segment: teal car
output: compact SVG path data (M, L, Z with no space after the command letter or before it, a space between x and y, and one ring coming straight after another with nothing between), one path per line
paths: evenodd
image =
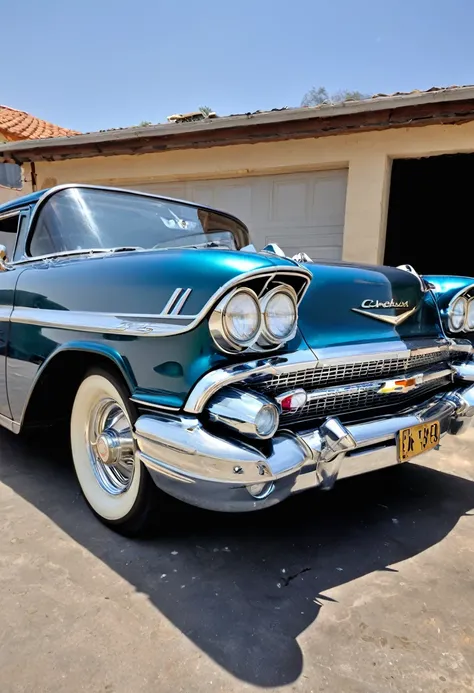
M459 337L467 339L474 344L474 277L441 275L424 276L436 298L438 303L443 324L446 334L453 337Z
M217 511L252 511L266 508L306 489L331 488L338 479L436 454L443 436L464 431L474 415L474 368L471 343L463 334L447 335L443 310L454 322L458 304L440 309L446 287L436 287L411 269L309 261L307 257L287 258L275 245L258 252L251 244L247 227L233 216L206 207L138 192L73 184L35 193L0 206L0 340L2 364L0 371L0 424L17 433L29 427L51 427L52 442L58 429L67 427L77 480L92 511L106 524L125 534L139 534L165 507L166 494L193 505Z

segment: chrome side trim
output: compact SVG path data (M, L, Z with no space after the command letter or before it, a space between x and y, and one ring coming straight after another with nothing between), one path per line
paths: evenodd
M0 214L0 221L2 221L5 219L16 216L20 216L21 213L25 211L26 207L19 207L12 210L11 210L2 214Z
M191 288L187 288L183 293L172 310L171 309L171 313L174 317L175 316L180 313L181 310L188 298L192 291L192 289Z
M119 334L125 334L133 336L170 336L193 330L205 317L214 303L230 289L237 285L241 285L248 279L256 277L275 276L284 276L289 270L292 274L296 273L306 280L306 289L309 283L310 274L300 268L290 266L283 269L277 267L254 270L237 276L230 280L216 291L196 315L177 315L177 304L171 314L162 313L152 314L120 314L85 311L50 310L38 308L16 307L11 316L12 322L64 329L71 329L80 331ZM180 309L192 290L187 289L179 301ZM179 326L175 321L184 321ZM165 308L170 304L169 300Z
M309 369L314 367L370 361L389 360L396 358L409 358L410 356L441 352L449 353L456 350L453 340L445 340L426 343L426 340L409 344L400 341L384 344L385 350L380 352L381 345L377 343L368 343L361 345L353 345L317 350L316 355L310 349L239 364L211 371L202 377L195 385L190 392L184 406L184 411L195 414L202 412L208 399L223 386L237 383L255 375L276 376L286 373Z
M9 321L12 313L13 307L11 306L6 306L0 305L0 322L2 322Z
M48 309L16 307L11 314L11 321L15 323L26 324L59 329L65 329L86 332L117 334L125 334L131 336L146 336L150 337L177 334L189 330L193 324L193 316L179 316L183 321L189 321L179 325L171 324L164 320L170 316L156 315L141 316L137 315L119 315L108 313L52 310Z
M172 294L170 298L163 309L162 313L165 314L169 314L171 310L178 298L182 291L182 288L176 288Z
M138 397L130 397L130 401L134 402L134 403L147 408L150 408L160 410L171 411L175 412L181 408L172 406L159 404L155 403L150 403L149 401L143 400Z

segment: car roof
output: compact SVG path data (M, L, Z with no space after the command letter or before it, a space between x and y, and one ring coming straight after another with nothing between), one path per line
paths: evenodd
M26 206L34 204L40 199L47 190L48 189L44 189L15 199L0 205L0 214L9 211Z

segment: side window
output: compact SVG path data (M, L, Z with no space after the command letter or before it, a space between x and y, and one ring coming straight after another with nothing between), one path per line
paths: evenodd
M12 259L16 241L19 225L20 213L15 213L15 214L1 218L0 219L0 243L6 247L7 251L7 259L10 260Z
M65 250L61 241L58 225L58 216L56 212L56 201L54 198L46 203L40 212L38 220L35 226L33 236L30 241L29 254L33 257L51 254Z

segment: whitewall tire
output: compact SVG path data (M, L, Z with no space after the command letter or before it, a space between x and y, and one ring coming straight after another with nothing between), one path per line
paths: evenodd
M137 416L125 388L119 380L104 370L94 369L88 373L78 388L71 412L70 429L72 456L76 474L85 499L92 510L101 521L124 534L139 534L149 523L156 497L154 485L147 471L139 460L134 457L135 447L132 428Z

